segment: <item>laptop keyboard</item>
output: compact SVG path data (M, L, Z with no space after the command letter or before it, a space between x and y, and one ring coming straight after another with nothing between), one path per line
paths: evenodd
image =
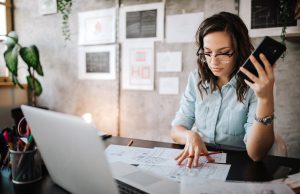
M147 193L143 191L132 186L118 180L116 180L118 187L119 192L122 194L147 194Z

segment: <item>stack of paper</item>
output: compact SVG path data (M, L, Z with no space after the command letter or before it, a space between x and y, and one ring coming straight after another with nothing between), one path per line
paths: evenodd
M132 164L137 166L142 169L147 170L159 175L164 176L176 181L180 182L181 178L186 176L190 177L194 177L219 180L225 181L229 171L230 165L220 163L226 163L226 153L223 153L211 155L215 160L215 163L207 163L206 157L201 156L199 160L199 166L195 168L191 168L186 167L186 163L181 164L183 165L178 165L174 159L179 154L181 150L177 149L165 148L157 147L152 149L146 148L134 147L115 145L110 145L105 151L109 162L113 162L120 161L128 164Z
M184 177L181 182L180 187L180 194L195 193L201 193L218 194L222 193L223 194L275 194L292 194L294 193L287 185L283 184L265 182L265 183L238 182L231 182L213 181L205 179L194 178L190 177Z
M287 185L291 188L293 189L300 188L300 173L296 173L296 174L289 175L287 178L279 179L271 181L273 183L283 183Z

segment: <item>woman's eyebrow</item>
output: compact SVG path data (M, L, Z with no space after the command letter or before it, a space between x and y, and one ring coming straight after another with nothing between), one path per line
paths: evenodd
M221 50L229 48L232 48L230 47L222 47L217 49L218 51ZM204 49L208 50L212 50L210 48L206 47L204 47Z

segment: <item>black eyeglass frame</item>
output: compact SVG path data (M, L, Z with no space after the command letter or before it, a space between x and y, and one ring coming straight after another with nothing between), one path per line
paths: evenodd
M200 51L203 49L200 47L199 47L196 53L196 56L201 57L206 61L205 55L204 52ZM233 53L220 53L216 55L215 56L215 57L219 55L219 54L223 55L227 55L230 59L235 53L234 49L232 52Z

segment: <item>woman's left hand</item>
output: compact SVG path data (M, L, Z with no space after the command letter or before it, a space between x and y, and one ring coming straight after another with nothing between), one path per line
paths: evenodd
M274 69L275 65L274 64L273 68L267 59L264 54L261 53L259 56L262 62L263 62L264 68L258 62L253 55L249 56L252 63L256 69L258 73L258 77L253 74L243 67L240 68L241 71L250 78L253 82L254 83L252 83L247 80L245 80L246 84L251 88L253 89L257 97L261 99L268 99L273 98L273 89L275 80L274 73Z

